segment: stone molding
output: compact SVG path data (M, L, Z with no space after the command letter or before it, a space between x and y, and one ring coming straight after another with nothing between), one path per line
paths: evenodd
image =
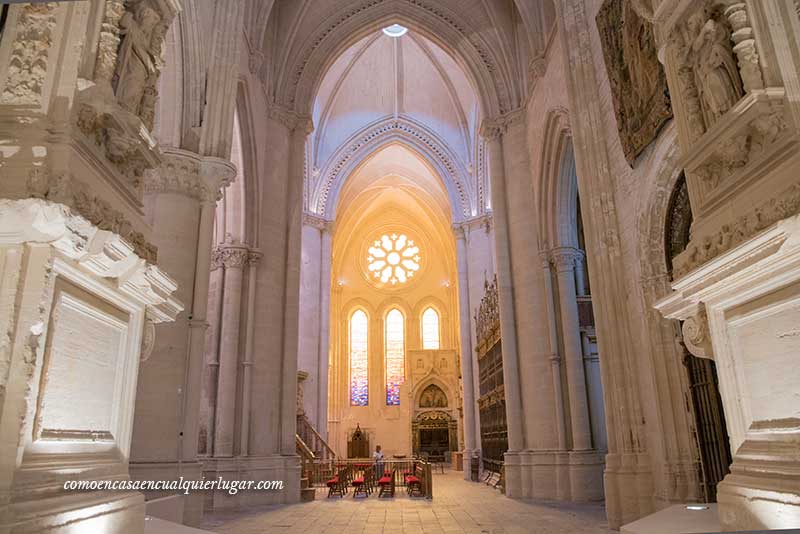
M267 113L269 118L278 122L287 128L291 133L296 130L303 131L306 135L311 133L314 129L313 121L311 117L284 106L276 104L271 104Z
M493 117L487 117L482 120L480 127L480 135L485 139L489 141L499 138L507 132L509 128L524 122L526 117L525 108L518 108L507 113Z
M93 275L114 281L122 292L140 302L146 307L147 319L154 323L174 321L178 314L184 309L183 304L172 296L178 284L159 268L137 255L135 249L116 232L99 227L66 205L41 199L30 198L19 200L0 199L0 226L4 231L0 236L0 246L19 245L30 243L48 244L65 257L75 262L79 267Z
M157 247L147 241L142 233L134 230L131 224L120 211L114 209L109 202L91 193L91 188L86 184L76 179L70 173L52 174L44 165L32 168L26 185L28 195L33 198L46 200L64 205L72 209L85 218L93 225L104 231L109 231L119 235L129 243L135 253L144 260L153 263L157 262Z
M171 193L180 194L204 202L216 202L222 198L222 190L232 183L237 173L234 163L215 157L201 156L192 152L174 148L166 148L164 152L164 163L158 168L145 172L143 179L143 190L145 194L154 194Z

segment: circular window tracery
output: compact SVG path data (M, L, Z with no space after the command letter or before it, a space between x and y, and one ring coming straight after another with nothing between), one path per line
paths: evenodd
M405 283L419 271L421 258L419 247L404 234L391 233L393 234L384 234L371 245L368 249L367 266L374 279L381 283L395 285Z

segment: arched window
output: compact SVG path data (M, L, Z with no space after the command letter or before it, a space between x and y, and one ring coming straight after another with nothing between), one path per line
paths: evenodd
M404 380L404 363L405 359L404 350L404 315L397 309L393 309L386 315L385 328L385 358L386 380L386 405L400 405L399 389Z
M350 318L350 336L349 340L350 362L350 390L351 406L368 406L368 319L366 313L361 310L356 310Z
M424 350L438 350L440 346L439 315L434 308L427 308L422 315L422 345Z

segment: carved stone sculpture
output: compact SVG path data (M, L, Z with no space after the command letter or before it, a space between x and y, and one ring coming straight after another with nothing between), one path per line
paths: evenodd
M723 22L708 18L705 22L702 13L694 13L687 22L687 27L693 38L691 46L694 56L694 73L704 117L707 125L712 124L735 104L743 95L742 85L732 47L729 30Z
M633 0L606 0L598 13L596 20L603 47L603 52L611 88L621 144L627 160L631 165L635 159L655 138L661 128L672 116L671 103L664 70L658 60L652 25L637 14Z
M120 33L123 37L120 45L115 76L115 93L120 106L135 115L139 115L145 88L149 85L150 79L158 74L156 66L158 53L160 53L160 43L154 43L155 29L160 20L159 14L145 3L140 3L133 12L127 11L123 16L120 22Z

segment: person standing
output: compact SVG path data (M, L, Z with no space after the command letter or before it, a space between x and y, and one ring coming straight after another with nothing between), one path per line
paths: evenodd
M377 445L374 454L373 452L373 457L375 464L375 471L378 477L383 477L383 463L384 455L381 451L381 445Z

